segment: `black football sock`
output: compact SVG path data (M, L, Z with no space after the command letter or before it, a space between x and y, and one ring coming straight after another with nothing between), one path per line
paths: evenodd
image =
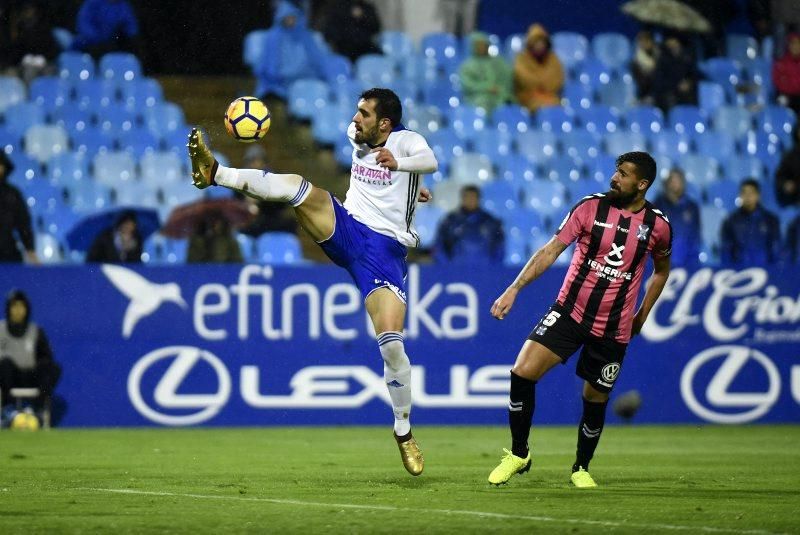
M512 453L518 457L525 458L528 454L528 441L535 404L535 390L536 382L524 378L517 375L512 371L510 374L511 378L509 409L509 424L512 436Z
M583 415L579 426L578 435L576 458L572 471L576 472L581 466L584 470L588 470L589 463L599 442L604 424L606 409L608 402L591 402L583 398Z

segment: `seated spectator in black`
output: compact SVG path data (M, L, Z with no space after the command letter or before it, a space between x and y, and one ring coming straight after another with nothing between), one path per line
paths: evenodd
M653 82L653 94L656 105L666 112L675 105L697 103L697 86L699 75L695 65L695 60L678 37L670 36L665 39L656 64Z
M53 28L47 16L48 12L44 7L41 0L24 0L15 4L10 2L8 13L3 13L0 9L0 21L6 21L8 26L0 32L0 68L10 68L12 73L28 81L40 75L49 74L55 70L52 63L61 50L53 34Z
M255 212L255 217L251 223L245 227L239 229L239 232L254 237L260 236L266 232L275 231L297 233L298 225L294 210L288 203L258 200L248 196L243 197ZM246 150L243 162L243 168L265 170L269 170L264 149L256 145Z
M480 191L476 186L468 185L461 189L461 206L443 219L438 229L434 249L434 259L441 263L500 264L504 257L504 233L501 221L480 207Z
M800 264L800 214L790 222L787 230L786 249L789 261L795 264Z
M91 246L87 254L86 261L102 263L141 263L142 240L137 228L137 220L134 212L123 212L117 220L113 227L107 229L98 235Z
M777 217L760 204L760 185L755 179L746 179L741 184L739 194L741 205L726 218L722 225L721 232L721 256L723 261L740 266L765 266L777 262L780 256L779 251L781 243L780 225Z
M353 62L362 55L381 52L376 43L381 26L377 11L370 1L362 0L330 0L327 4L323 15L322 32L326 41L330 44L334 51L349 58Z
M72 45L72 49L89 53L97 58L108 52L123 51L139 54L139 27L138 20L130 3L126 0L85 0L79 9L76 25L76 34Z
M20 251L24 248L27 261L37 265L39 261L35 249L34 235L32 230L30 214L26 203L20 191L8 182L8 178L15 167L3 150L0 150L0 262L22 262L23 257Z
M794 146L783 155L777 169L775 178L776 198L780 206L784 207L796 205L800 205L800 125L796 125L793 132Z
M631 63L631 71L636 84L637 94L637 99L644 104L653 104L653 80L656 66L659 55L659 50L651 32L647 31L641 31L637 34L636 41L636 45L633 59Z
M61 374L61 369L55 361L47 338L43 329L31 320L31 308L27 296L19 290L13 290L9 295L6 302L6 319L0 322L0 389L4 405L10 402L10 389L19 387L38 388L40 392L37 408L41 408L41 403L52 394Z
M231 230L230 224L220 212L212 212L199 224L190 240L187 255L186 263L240 263L243 259L239 245Z
M671 257L673 265L685 267L694 265L698 259L700 243L700 212L697 203L686 194L686 181L684 173L676 168L671 170L662 187L660 194L654 201L654 205L665 213L672 224L673 232L672 252Z

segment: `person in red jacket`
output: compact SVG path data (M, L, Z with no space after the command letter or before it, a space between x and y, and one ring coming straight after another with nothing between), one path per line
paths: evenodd
M796 114L800 116L800 34L796 33L791 33L787 38L787 44L786 51L783 56L774 63L772 75L774 84L778 92L787 98L789 107L793 109Z

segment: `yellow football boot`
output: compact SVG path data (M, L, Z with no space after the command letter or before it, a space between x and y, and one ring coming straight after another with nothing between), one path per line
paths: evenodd
M194 127L188 137L188 143L187 145L192 167L192 178L194 186L200 189L204 189L214 184L214 179L219 165L204 141L202 133Z
M504 448L505 455L502 458L500 463L490 474L488 478L489 483L495 485L505 484L513 475L525 473L530 470L532 463L530 450L526 458L517 457L509 450Z
M594 488L598 487L596 483L587 471L582 468L584 467L579 467L578 471L572 473L570 479L572 484L577 488L583 489Z

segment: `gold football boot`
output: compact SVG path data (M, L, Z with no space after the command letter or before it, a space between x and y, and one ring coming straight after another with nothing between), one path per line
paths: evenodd
M399 448L403 464L406 469L411 475L416 476L420 475L423 471L424 467L424 458L417 442L409 433L408 438L401 442L399 437L395 434L394 436Z
M192 178L194 186L201 190L215 184L213 179L216 174L219 165L204 141L202 133L197 128L193 128L188 137L188 143L187 145L192 167Z

